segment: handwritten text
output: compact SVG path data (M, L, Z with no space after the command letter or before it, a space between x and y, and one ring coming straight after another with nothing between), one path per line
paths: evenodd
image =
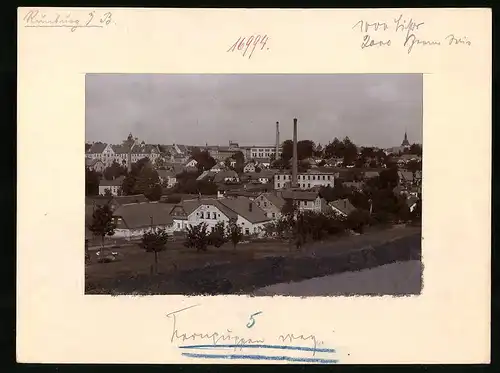
M240 36L231 46L226 52L233 52L237 51L241 53L243 57L248 56L249 60L251 58L255 50L269 50L269 47L267 45L269 39L267 35L253 35L248 37L244 37Z
M104 28L114 23L111 12L100 12L96 11L84 12L44 12L37 10L31 10L23 17L24 27L29 28L69 28L71 32L73 32L80 28Z

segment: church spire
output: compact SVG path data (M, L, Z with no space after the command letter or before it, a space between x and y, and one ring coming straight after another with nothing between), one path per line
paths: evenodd
M402 146L410 146L410 144L407 137L407 132L405 129L404 141L403 139Z

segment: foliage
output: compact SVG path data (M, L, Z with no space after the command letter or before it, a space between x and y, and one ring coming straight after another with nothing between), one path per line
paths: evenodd
M128 174L123 181L121 189L124 195L134 195L135 193L136 176L132 174Z
M201 151L199 148L195 148L192 152L192 157L197 163L196 167L197 167L200 173L209 170L217 163L214 158L210 156L209 152L205 150Z
M414 160L410 160L406 166L407 170L413 174L413 177L415 177L416 172L422 170L422 164L420 161Z
M413 154L417 155L422 156L422 146L419 144L413 144L410 146L409 153L411 154Z
M302 160L313 156L315 146L313 141L309 140L301 140L297 142L297 150L298 160ZM282 155L281 157L285 162L289 162L293 156L293 140L285 140L282 145Z
M146 190L144 194L146 198L150 201L159 201L162 195L162 188L160 184L156 184L152 186L151 186Z
M324 152L325 156L329 158L334 157L338 157L343 158L343 165L345 166L353 164L357 158L357 148L355 144L348 138L350 137L346 137L341 141L335 137L333 141L326 145Z
M115 160L111 165L104 170L103 175L106 180L113 180L121 176L126 176L127 172L127 168L121 165Z
M262 171L261 167L257 166L255 168L255 172L258 173L260 173Z
M209 243L209 235L207 225L206 223L200 223L200 224L187 227L186 232L186 240L184 245L189 248L196 248L197 252L203 251L207 251Z
M226 231L225 224L222 220L215 225L214 229L209 235L209 245L212 245L218 248L219 247L223 245L227 240L226 235Z
M99 182L100 180L99 173L93 170L86 169L85 174L85 195L87 196L91 196L98 195L99 193Z
M363 229L366 225L370 224L370 215L368 211L360 209L356 209L348 215L345 222L346 228L351 229L357 232L362 233Z
M93 213L92 218L92 222L88 225L88 229L96 236L101 237L102 242L102 246L104 249L104 240L105 236L110 236L114 235L116 227L114 220L113 213L109 204L105 204L100 206L97 206Z
M108 188L106 188L104 192L104 196L109 197L113 196L112 195L112 193L110 189Z
M147 252L153 252L155 255L155 272L157 272L158 264L158 253L166 250L167 246L168 238L169 237L165 229L156 227L158 228L152 228L144 233L141 240L139 246Z
M237 244L242 240L243 236L242 228L238 226L236 222L235 221L231 221L228 227L227 232L227 236L233 245L233 248L236 249Z

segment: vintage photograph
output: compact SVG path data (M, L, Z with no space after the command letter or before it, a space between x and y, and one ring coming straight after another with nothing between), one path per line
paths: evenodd
M140 295L167 294L192 295L304 296L415 295L421 294L423 267L421 260L423 78L421 74L87 74L85 80L85 294Z

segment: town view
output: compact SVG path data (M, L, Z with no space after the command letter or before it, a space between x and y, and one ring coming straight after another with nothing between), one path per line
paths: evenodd
M189 106L189 89L185 89L177 105L179 110L161 108L173 116L193 115L193 125L184 133L181 126L174 127L177 139L193 138L192 142L174 143L167 130L162 137L142 128L167 128L175 124L142 123L128 127L117 122L121 139L110 129L106 132L87 115L85 153L85 260L86 294L194 294L289 295L306 296L372 294L419 294L421 289L421 237L422 187L421 99L411 106L405 95L390 91L389 87L421 90L421 80L410 75L407 81L416 81L416 88L409 86L405 77L354 77L351 83L377 95L366 95L366 114L361 102L339 116L340 125L311 125L311 117L321 110L330 110L328 105L301 111L299 100L293 101L291 111L282 110L272 117L273 110L291 100L271 92L276 102L269 98L269 110L263 110L263 115L231 127L222 124L229 116L224 111L246 112L232 101L229 110L224 104L225 97L237 98L229 86L213 85L202 91L216 107L206 116L213 126L222 121L217 131L210 131L210 139L203 134L204 118ZM176 90L161 91L158 86L170 86L154 76L135 77L127 87L131 87L123 107L107 101L99 83L112 94L107 74L88 78L87 86L93 83L101 96L92 101L92 89L87 87L87 112L115 114L111 107L124 118L150 116L154 103L139 95L141 88L158 98L176 97ZM388 146L379 146L385 135L365 126L375 123L377 114L384 120L392 115L399 115L390 136L400 140ZM193 76L185 76L190 87L206 84L203 75L193 84ZM342 124L342 118L364 118L360 125ZM304 86L302 94L323 88L319 85ZM341 280L347 274L367 277L363 280ZM382 115L376 113L374 102L388 108ZM405 110L390 111L402 97L406 97L400 104ZM386 289L376 276L391 282L392 289ZM127 75L111 77L109 81L127 81ZM418 134L418 140L409 137L407 128ZM402 284L410 275L414 275L413 284ZM277 81L290 82L293 78L281 77ZM260 137L268 141L249 143ZM210 90L230 92L210 94ZM291 88L284 84L283 93Z

